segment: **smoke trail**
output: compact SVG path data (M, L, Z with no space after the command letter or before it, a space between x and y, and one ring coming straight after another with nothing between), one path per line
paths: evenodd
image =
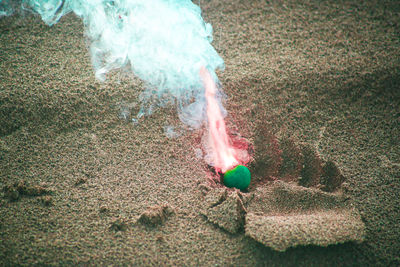
M8 16L12 15L15 11L15 8L19 5L12 0L0 0L0 18L3 16Z
M205 160L211 165L224 171L234 163L243 161L235 158L240 151L230 147L223 120L226 112L221 103L223 96L215 70L224 68L224 63L211 44L212 40L212 26L202 20L200 8L188 0L13 0L0 0L0 16L13 14L17 2L23 10L28 10L40 15L43 21L49 25L55 24L65 15L72 12L82 19L85 27L85 33L90 42L90 52L95 75L99 80L104 81L108 72L112 70L127 67L131 69L133 73L145 82L146 87L140 98L142 105L137 117L149 114L157 107L173 103L177 108L181 121L193 128L199 128L205 121L209 129L210 141L204 145L206 152ZM207 109L205 86L212 88L212 97L208 99L208 105L212 105L212 109ZM171 129L167 134L175 136ZM220 137L224 140L213 140ZM213 114L218 114L215 119ZM209 117L207 122L207 110ZM201 78L200 72L204 74Z
M154 108L154 104L150 100L157 99L156 106L163 106L171 103L176 105L181 121L194 128L199 128L206 118L205 109L204 87L199 76L199 70L202 65L209 70L217 83L215 69L224 69L224 62L212 46L212 26L202 20L200 8L188 0L38 0L23 0L22 4L25 9L29 8L40 15L44 22L51 25L59 21L61 17L72 11L84 21L86 33L90 41L90 51L95 74L99 80L104 81L109 71L127 66L140 78L146 83L146 88L141 95L142 107L138 116L149 114ZM220 103L222 94L220 90L217 95Z

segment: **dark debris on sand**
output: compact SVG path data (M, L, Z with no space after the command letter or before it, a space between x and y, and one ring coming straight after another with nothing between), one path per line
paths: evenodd
M34 197L52 194L52 190L49 189L43 186L33 185L29 185L26 181L22 180L11 185L7 185L3 187L4 196L10 200L10 201L14 201L18 200L21 196L27 196ZM51 197L47 196L45 203L49 204L51 201Z

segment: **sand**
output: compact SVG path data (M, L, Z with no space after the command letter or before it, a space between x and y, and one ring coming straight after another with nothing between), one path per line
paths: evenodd
M249 167L255 177L247 192L226 191L228 198L211 213L204 212L211 195L225 190L214 173L199 156L204 129L189 131L180 123L174 108L162 108L134 125L128 112L138 112L138 97L143 87L140 81L123 72L111 72L103 84L95 80L80 19L73 15L66 16L56 25L48 27L37 17L28 14L0 18L0 186L3 190L0 200L0 264L4 266L25 265L96 265L283 266L356 266L399 265L400 237L400 126L400 5L395 1L368 1L362 4L352 1L201 1L204 18L214 26L214 46L226 62L226 71L218 73L228 98L226 105L228 112L227 123L230 133L238 138L238 134L250 143L249 151L255 159ZM246 220L270 222L298 220L304 215L330 218L329 225L318 230L314 237L334 229L344 236L349 232L336 227L340 221L346 226L348 217L334 217L331 211L342 204L328 200L338 194L360 217L366 236L353 236L354 242L342 242L338 239L320 239L277 251L252 237L246 229ZM301 192L309 190L326 198L308 198L306 193L294 193L305 202L264 195L271 190L271 183L282 183ZM276 203L273 210L266 211L263 201ZM247 228L256 232L263 228L248 224ZM317 210L309 202L314 199ZM271 231L279 237L279 229Z

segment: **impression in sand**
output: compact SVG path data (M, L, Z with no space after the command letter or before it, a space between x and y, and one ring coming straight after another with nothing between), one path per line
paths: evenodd
M339 243L352 242L361 243L365 237L365 226L358 211L353 205L347 194L347 186L345 182L345 178L334 162L322 160L315 149L305 144L298 144L288 137L279 140L264 127L260 127L259 140L256 139L255 154L250 165L255 177L252 184L247 192L241 192L237 190L228 190L215 185L211 187L203 187L203 200L208 204L202 212L210 222L214 223L230 233L242 233L267 246L278 251L284 251L291 247L310 245L326 246Z

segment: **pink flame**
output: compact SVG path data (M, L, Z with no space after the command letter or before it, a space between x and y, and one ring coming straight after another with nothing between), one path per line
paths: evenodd
M230 145L230 141L226 131L226 126L219 106L217 101L215 97L217 90L216 86L213 79L211 75L205 67L201 67L200 71L200 75L203 81L205 88L205 93L207 104L207 111L209 134L209 141L211 148L213 152L215 168L223 173L239 164L239 162L236 158L236 152L234 148Z

